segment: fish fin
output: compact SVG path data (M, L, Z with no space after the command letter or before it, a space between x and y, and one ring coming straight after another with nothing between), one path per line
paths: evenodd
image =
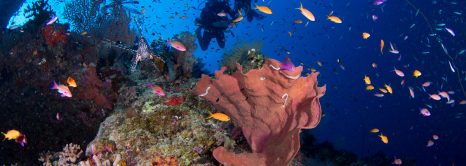
M52 87L49 89L58 89L58 86L54 80L52 83Z

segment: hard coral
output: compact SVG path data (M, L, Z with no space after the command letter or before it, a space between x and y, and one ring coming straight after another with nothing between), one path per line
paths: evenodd
M63 28L58 28L58 30L55 30L53 26L49 25L50 26L43 27L41 30L42 36L44 37L46 44L50 46L54 46L60 43L64 43L67 41L67 37L66 32Z
M236 154L228 151L223 147L216 148L213 152L214 157L221 163L227 165L288 165L300 148L300 139L299 134L301 129L308 129L316 127L320 121L321 113L319 98L323 96L325 92L325 87L317 87L317 80L318 73L313 73L306 77L300 77L303 67L299 66L293 71L280 70L281 63L272 59L267 59L261 69L253 69L244 75L242 66L237 63L237 71L231 75L224 75L225 67L215 73L216 80L204 75L196 85L194 93L207 100L219 111L224 112L232 118L236 125L241 128L244 135L253 152L249 153Z

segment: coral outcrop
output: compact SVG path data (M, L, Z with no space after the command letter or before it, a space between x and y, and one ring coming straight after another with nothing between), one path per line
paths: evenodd
M203 74L200 81L196 84L194 92L197 95L207 100L219 111L226 113L242 131L245 138L250 146L252 153L246 153L236 154L227 150L223 147L216 148L213 152L214 158L221 163L227 165L288 165L298 152L300 145L300 139L299 134L302 129L310 129L316 127L320 121L321 115L321 109L319 99L325 94L326 87L318 87L317 79L318 73L313 73L305 77L301 77L302 66L297 67L293 70L280 70L282 65L279 61L271 59L267 59L261 69L253 69L246 73L244 73L241 65L237 64L237 71L231 75L223 74L227 67L223 67L215 73L215 80Z
M90 64L85 67L82 76L81 80L82 80L81 88L77 89L78 93L77 94L79 99L89 100L94 101L96 105L102 108L111 109L112 109L113 105L113 103L106 97L110 95L105 95L103 90L108 89L111 85L111 83L106 83L99 79L97 75L96 68L95 64Z

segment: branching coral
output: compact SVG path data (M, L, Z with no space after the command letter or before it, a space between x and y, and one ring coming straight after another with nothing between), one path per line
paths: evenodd
M325 92L325 87L317 87L317 77L318 73L313 73L306 77L301 77L302 65L293 70L281 70L281 62L271 59L267 59L261 69L253 69L246 73L243 73L242 65L237 65L238 71L230 75L223 74L227 67L224 67L215 74L216 79L212 79L204 74L201 79L196 85L194 93L207 100L219 111L224 112L231 117L237 126L242 129L243 134L252 150L252 153L248 153L236 154L228 151L222 147L217 148L213 152L214 157L221 163L227 165L287 165L292 160L299 150L300 145L299 134L302 129L308 129L316 127L320 121L321 113L319 98L323 96Z
M75 164L80 160L78 160L81 156L83 153L83 152L80 146L75 144L70 143L72 144L67 144L63 149L63 151L59 153L59 156L58 165L68 165Z

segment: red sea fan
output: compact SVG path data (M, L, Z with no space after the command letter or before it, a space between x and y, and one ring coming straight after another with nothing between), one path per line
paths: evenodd
M60 43L64 43L67 41L67 37L66 32L63 28L58 28L58 30L54 30L56 29L52 26L50 25L45 27L44 26L41 30L41 33L45 40L46 44L50 46L54 46Z
M224 73L226 66L215 73L215 79L203 75L200 81L198 81L194 90L195 94L209 101L217 110L229 115L235 123L241 130L251 148L252 153L243 153L237 154L227 150L223 147L219 147L213 150L213 157L222 164L234 166L238 165L273 166L278 166L289 165L291 161L299 151L300 145L299 134L302 129L310 129L316 127L320 121L321 115L320 99L325 93L325 87L317 87L317 77L318 73L313 73L305 77L300 76L304 67L300 66L293 70L280 70L281 63L272 59L267 59L262 68L250 70L249 72L244 73L241 65L237 64L238 71L230 75Z
M87 100L93 100L97 106L101 107L102 108L109 109L109 110L113 108L113 104L105 94L104 92L105 86L106 88L105 83L98 78L95 65L92 64L87 67L86 67L82 77L81 79L81 83L77 89L77 98Z

